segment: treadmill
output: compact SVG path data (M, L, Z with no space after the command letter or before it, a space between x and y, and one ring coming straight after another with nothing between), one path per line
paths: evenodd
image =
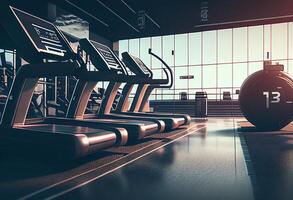
M105 94L105 98L102 100L98 115L99 118L114 119L121 119L150 121L163 121L165 125L165 131L173 130L184 124L185 121L184 118L174 118L163 116L156 116L146 115L144 116L132 115L126 112L124 113L117 113L111 112L111 108L115 97L119 88L123 82L130 85L139 84L146 84L152 81L151 77L149 77L133 74L135 75L128 75L126 67L109 48L103 45L96 42L92 42L90 46L85 38L80 41L81 50L82 49L89 54L93 65L99 71L106 71L113 76L117 74L117 70L120 75L126 77L124 81L115 80L114 77L111 79L109 79L110 82L106 89ZM96 118L96 116L92 116L92 118ZM77 95L81 96L81 94L77 94Z
M116 62L114 58L110 57L109 48L99 43L99 50L97 50L93 44L87 39L80 39L79 44L82 50L86 52L90 57L92 63L96 66L100 66L99 71L84 71L79 74L77 78L78 78L67 112L66 117L77 120L81 123L89 125L93 124L100 125L108 125L112 127L125 128L128 133L128 143L130 143L143 138L148 135L165 131L165 124L163 121L155 119L126 117L114 118L113 119L95 114L85 114L86 106L93 91L99 81L107 81L124 82L131 81L128 76L125 75L124 68ZM114 92L107 90L104 95L101 103L101 107L109 112L115 98L117 90L113 91ZM106 61L99 54L107 54Z
M166 79L154 79L152 71L144 64L142 60L132 55L127 52L123 52L122 56L124 64L135 74L141 76L145 76L151 78L149 82L145 84L139 84L137 89L133 100L129 110L126 103L129 97L131 91L134 85L126 84L122 92L122 97L119 102L116 109L116 113L126 113L126 111L129 115L138 116L146 116L165 117L169 117L181 120L181 124L184 117L184 122L182 125L190 124L191 118L189 115L185 114L162 113L146 112L145 110L147 102L152 91L157 88L166 88L168 89L172 87L173 83L173 74L171 68L159 57L155 54L151 52L151 49L149 49L149 53L162 62L165 67L163 70L166 75Z
M21 151L24 149L31 150L43 156L43 153L57 157L68 159L75 159L98 151L102 149L116 145L122 145L126 143L128 134L126 130L122 128L115 128L107 126L87 126L74 123L70 120L59 118L48 118L26 119L27 114L34 90L38 83L39 78L44 77L77 75L81 68L82 64L80 56L74 53L64 35L52 24L28 13L7 5L1 9L0 18L1 25L10 37L11 41L17 52L28 64L22 65L19 69L12 84L1 119L0 129L1 131L0 138L1 144L7 144L17 151Z

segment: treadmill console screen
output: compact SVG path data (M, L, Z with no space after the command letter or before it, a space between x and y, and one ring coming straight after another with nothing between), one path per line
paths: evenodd
M108 47L99 43L95 42L93 42L94 45L97 50L110 69L121 70L121 68L123 68L114 54Z
M123 52L125 53L122 53L123 61L131 71L137 75L145 76L150 77L152 77L152 74L148 67L144 64L142 60L136 57L131 55L127 52Z
M34 16L17 9L12 7L10 7L21 26L24 30L38 52L61 57L64 57L67 51L66 48L69 48L64 45L66 43L54 25L46 21Z

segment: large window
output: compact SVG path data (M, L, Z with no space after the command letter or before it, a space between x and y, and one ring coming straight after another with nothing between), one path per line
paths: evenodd
M201 35L203 35L199 32L197 33L190 33L189 36L189 45L188 43L189 50L188 48L189 65L200 65L202 62L202 53L201 48L202 42Z
M151 44L152 52L156 54L161 57L162 57L162 50L163 52L162 45L162 37L152 37L151 40ZM151 57L151 67L154 68L158 68L160 69L162 64L157 59L153 57Z
M188 40L187 34L181 34L179 35L175 35L175 66L180 66L189 64L188 63L188 43L187 38Z
M246 62L248 59L248 50L247 52L248 44L248 28L246 27L242 27L244 28L237 28L233 29L233 53L233 62Z
M164 78L164 74L161 69L162 65L159 61L148 54L148 49L151 48L154 53L163 58L166 63L172 68L174 77L174 86L170 89L156 89L150 99L178 99L180 92L187 92L190 98L194 99L196 91L207 91L209 99L221 99L223 91L228 91L232 93L232 98L237 98L236 92L248 75L262 69L263 65L263 61L269 59L284 64L286 72L293 73L293 21L287 23L269 24L263 25L226 29L162 36L125 40L119 41L119 52L127 51L141 58L146 65L150 66L153 70L155 78ZM187 75L192 75L194 79L181 79Z
M232 48L232 29L225 29L223 30L219 30L218 33L218 42L217 49L218 53L217 58L218 58L217 63L231 63L232 61L232 55L233 57Z
M148 66L152 65L151 64L151 58L149 53L148 55L148 51L151 46L150 47L151 43L151 39L149 38L141 38L140 41L140 59Z
M286 59L287 57L287 23L283 23L279 24L273 24L272 27L272 54L271 58L275 60L276 59Z
M258 61L263 60L263 26L255 26L251 27L248 27L248 61Z
M203 32L203 43L202 47L203 57L203 64L215 64L217 61L217 31L206 31L208 32Z
M164 46L162 53L163 51L163 59L168 65L172 67L173 65L174 67L174 55L172 53L174 50L174 35L167 35L169 36L164 36L162 37L163 43L163 48Z
M119 53L120 51L119 56L121 60L122 58L121 54L124 52L128 52L129 51L128 46L129 46L128 43L129 43L128 40L123 40L119 41Z
M129 52L132 56L133 55L137 57L140 57L140 47L139 49L140 45L140 40L138 39L131 39L133 40L129 40Z

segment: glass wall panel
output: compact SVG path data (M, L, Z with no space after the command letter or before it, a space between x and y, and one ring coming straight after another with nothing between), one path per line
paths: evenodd
M128 46L128 40L120 40L119 43L119 56L121 60L122 58L121 53L126 52L128 52L129 51Z
M283 59L287 58L287 23L282 23L278 24L272 24L272 59Z
M174 90L168 89L164 89L163 92L163 99L166 100L173 100L174 98Z
M203 32L203 64L212 64L216 63L217 47L217 42L216 31L205 31L207 32Z
M244 28L237 28L233 29L233 61L236 62L242 62L247 61L247 27L242 27Z
M138 57L139 57L139 50L140 52L139 45L139 39L132 39L130 40L129 41L129 52L130 54L135 56Z
M187 90L188 86L188 79L180 79L180 76L184 76L188 75L188 67L178 67L176 68L175 77L175 89L182 89L186 88Z
M163 98L162 99L163 95L162 89L156 89L156 100L162 100Z
M149 100L151 101L152 100L156 100L155 97L155 93L154 92L150 95Z
M140 58L145 64L146 65L149 67L151 66L151 56L148 52L148 51L151 46L150 47L151 39L149 38L141 38L140 41Z
M217 87L231 87L232 85L232 64L220 64L222 65L218 65L218 80L217 78L218 82Z
M202 84L201 86L202 80L202 67L200 66L190 66L189 69L189 75L193 75L194 77L194 79L189 79L189 89L192 88L202 88Z
M198 92L203 91L200 89L189 89L188 95L189 97L189 99L195 99L195 95L197 91Z
M264 57L263 55L264 60L270 60L271 58L271 51L272 53L271 48L271 25L264 25L264 34L263 32L264 40Z
M232 29L224 29L218 31L218 63L225 63L232 62Z
M170 35L166 36L163 36L163 60L170 66L174 66L174 55L172 55L172 51L174 51L174 35Z
M289 62L288 69L288 73L292 75L293 77L293 60L289 60L288 64Z
M151 44L152 52L154 53L160 57L162 57L162 46L161 37L152 37L151 40ZM157 59L152 56L151 57L151 67L154 68L161 68L161 62L157 60Z
M240 63L238 64L234 64L233 67L233 87L240 87L245 79L246 79L247 75L247 70L248 64L246 63Z
M162 69L152 69L153 74L153 78L156 79L161 79L162 77Z
M188 63L188 55L187 38L188 34L181 34L179 35L175 35L175 66L180 66L189 64Z
M288 55L289 53L289 59L293 59L293 22L289 22L288 25L288 33L289 31L288 38L288 46L289 50Z
M263 62L251 62L253 63L249 63L248 66L248 71L249 75L255 72L263 69Z
M6 62L12 64L13 66L14 60L14 55L13 51L6 51L5 54Z
M263 60L263 26L253 26L248 28L249 33L248 34L248 38L249 57L249 61L258 61Z
M217 69L216 65L209 65L207 66L203 66L203 88L216 88L217 84Z
M205 87L204 91L207 92L208 98L209 100L213 100L217 99L217 89L206 89Z
M189 42L188 46L189 50L189 65L200 65L202 61L201 60L202 54L201 56L202 51L201 46L201 39L202 41L201 34L203 33L199 32L196 32L198 33L190 33L189 36Z

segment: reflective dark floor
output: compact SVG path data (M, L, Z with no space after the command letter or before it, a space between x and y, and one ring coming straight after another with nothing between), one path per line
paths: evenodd
M233 119L217 119L210 118L206 124L206 128L178 140L144 157L109 174L73 190L58 197L61 199L150 199L218 199L241 199L245 200L254 199L253 190L250 178L247 171L241 145L238 135L235 131L236 127Z
M234 200L293 200L293 124L278 132L258 132L241 118L210 118L206 120L196 120L187 128L182 128L172 132L154 135L130 146L109 148L92 156L73 163L46 162L19 156L12 157L5 154L0 155L0 199L16 199L20 197L24 199L121 199L129 200L136 199L150 199L161 200L165 199Z
M293 198L293 123L282 130L277 132L255 132L253 129L242 133L242 135L246 142L249 151L251 163L252 163L251 170L252 171L251 176L253 184L254 194L256 200L292 200Z

